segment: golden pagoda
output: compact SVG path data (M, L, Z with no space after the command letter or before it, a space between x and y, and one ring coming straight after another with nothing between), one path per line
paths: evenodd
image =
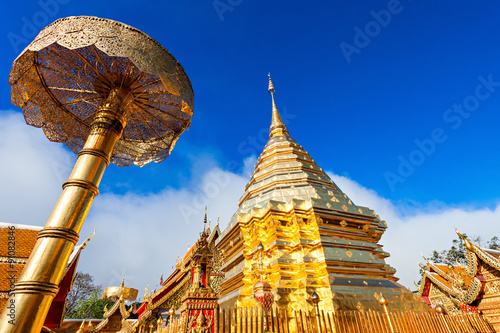
M398 279L394 275L396 271L384 261L389 255L378 242L388 226L373 210L354 204L316 163L307 152L291 136L278 111L274 98L275 87L269 76L269 92L272 98L272 120L268 141L259 157L252 175L239 202L239 207L219 239L218 246L224 257L223 270L225 277L221 285L219 304L222 308L256 306L256 302L251 289L260 277L251 267L256 267L261 252L267 278L272 287L276 305L281 309L311 311L313 306L309 299L315 291L320 296L319 309L327 311L341 309L346 310L383 309L377 300L381 292L390 301L392 310L408 310L427 311L427 306L413 295L408 289L397 283ZM257 249L260 242L264 251Z

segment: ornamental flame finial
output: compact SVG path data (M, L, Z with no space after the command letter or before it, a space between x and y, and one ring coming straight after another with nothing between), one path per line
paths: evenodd
M81 248L84 249L86 248L86 244L89 240L93 238L96 233L96 229L95 228L93 234L86 239L82 244Z
M466 247L469 251L473 251L474 250L474 246L473 245L465 236L458 232L457 226L456 228L455 226L455 230L457 234L464 242Z

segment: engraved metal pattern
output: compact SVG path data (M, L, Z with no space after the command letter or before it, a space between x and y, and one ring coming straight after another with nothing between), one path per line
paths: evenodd
M55 296L59 290L59 286L55 284L46 282L30 281L21 281L16 283L15 288L15 293L34 294L49 294Z
M65 239L75 244L78 242L79 236L74 230L68 228L54 227L46 227L38 233L37 238L38 239L46 237L59 238Z
M467 276L472 278L476 276L478 268L478 261L477 256L473 252L466 250L465 253L467 264L465 271L465 272Z
M93 17L81 16L60 19L43 29L35 39L14 62L9 79L12 89L12 102L23 109L24 116L28 124L40 128L51 141L66 143L69 149L76 153L82 148L90 130L90 126L96 111L113 87L120 87L127 94L120 108L126 118L126 127L111 156L112 162L120 166L135 164L141 166L151 162L161 162L169 155L178 138L191 122L194 100L191 84L183 69L173 56L157 42L139 30L119 22Z
M76 186L88 190L92 192L95 197L99 194L98 187L96 186L91 182L78 179L69 179L69 180L63 183L62 187L63 189L69 186Z
M460 300L464 303L466 304L470 304L477 299L477 298L482 290L482 285L481 281L477 278L476 277L472 279L470 284L467 289L466 293L462 296Z

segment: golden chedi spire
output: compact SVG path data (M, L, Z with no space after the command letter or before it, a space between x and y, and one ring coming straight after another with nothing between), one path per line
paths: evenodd
M269 92L272 97L272 122L270 130L270 137L256 163L255 168L238 203L239 207L217 242L218 248L225 251L223 268L224 276L220 293L220 306L229 306L236 303L238 307L255 306L256 292L253 273L257 271L256 267L266 264L265 272L274 295L278 298L275 304L281 309L310 311L309 296L315 290L321 300L320 308L331 312L335 307L347 310L359 310L359 303L362 308L380 309L380 305L373 295L382 292L393 308L424 309L425 303L415 300L410 291L397 283L396 271L384 261L389 255L378 242L388 225L370 208L355 205L337 186L328 175L312 158L306 150L291 137L277 110L274 98L275 87L269 76ZM261 249L260 242L266 250L265 262L260 263L254 248Z
M270 73L268 74L269 78L269 82L268 91L271 94L272 98L272 124L271 124L269 137L271 138L278 135L289 135L289 133L286 127L281 118L275 103L274 96L275 89L271 78Z
M269 86L268 91L272 97L272 123L270 129L270 137L259 157L253 173L245 188L245 192L239 201L240 213L248 213L256 206L262 206L271 200L283 202L288 202L293 199L304 200L314 199L317 204L322 204L327 210L337 203L340 209L343 205L351 205L350 199L340 191L327 174L318 166L305 149L296 142L291 136L280 116L274 98L275 88L269 73Z

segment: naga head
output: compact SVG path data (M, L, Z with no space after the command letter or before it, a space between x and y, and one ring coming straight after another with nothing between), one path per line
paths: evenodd
M463 235L459 233L456 227L455 226L455 230L457 234L464 242L466 247L469 251L473 251L474 249L474 245Z

